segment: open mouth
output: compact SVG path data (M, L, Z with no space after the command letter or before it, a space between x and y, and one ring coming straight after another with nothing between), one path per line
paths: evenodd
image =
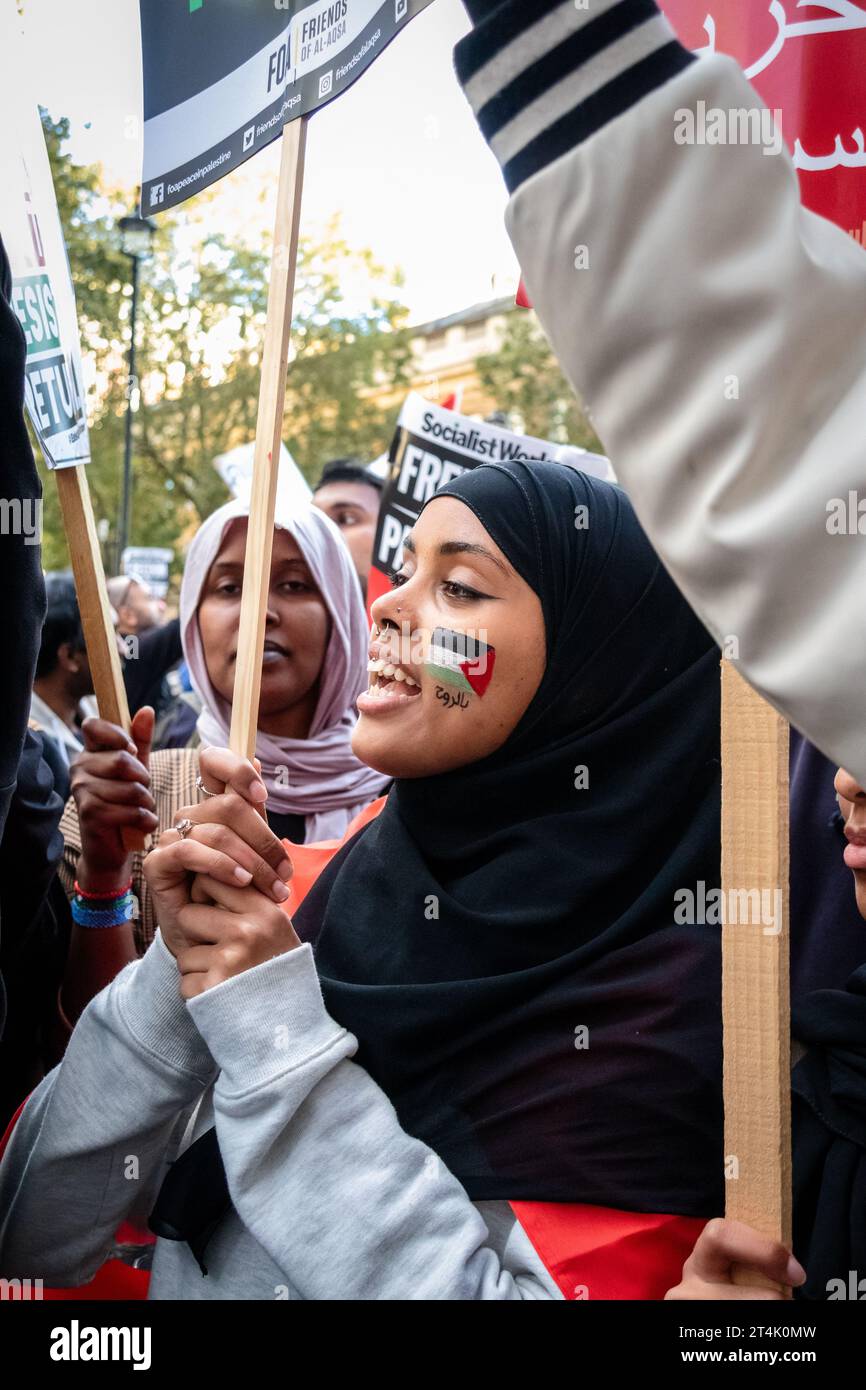
M369 660L368 669L370 680L367 694L374 697L382 697L395 694L411 697L421 695L420 686L411 674L398 665L381 658Z

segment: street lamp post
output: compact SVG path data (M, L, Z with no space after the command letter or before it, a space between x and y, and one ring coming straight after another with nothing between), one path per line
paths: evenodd
M131 517L133 426L133 393L136 389L136 328L138 304L139 262L150 254L156 226L153 221L133 213L120 219L118 225L121 235L121 249L132 261L132 286L126 415L122 493L118 526L117 569L121 566L123 552L128 546Z

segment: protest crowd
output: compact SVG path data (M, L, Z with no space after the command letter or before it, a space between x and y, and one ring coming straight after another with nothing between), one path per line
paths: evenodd
M852 237L803 206L791 157L750 144L677 144L670 134L683 107L750 108L760 100L733 58L687 49L653 0L464 0L471 28L455 50L455 72L508 185L507 225L528 294L562 369L585 403L609 461L513 435L485 419L460 442L442 439L443 406L408 402L389 459L322 458L308 501L276 498L253 757L232 750L241 608L255 503L235 496L205 518L186 548L176 601L137 572L107 576L106 596L131 719L127 728L101 715L74 575L41 570L39 547L3 533L0 795L0 1277L100 1300L833 1300L866 1275L866 526L844 537L827 528L828 502L863 494L866 399L866 254ZM791 1234L780 1239L726 1214L721 967L722 850L722 658L790 725ZM41 494L24 415L25 345L5 249L0 266L0 495L25 501ZM451 465L424 487L424 450Z

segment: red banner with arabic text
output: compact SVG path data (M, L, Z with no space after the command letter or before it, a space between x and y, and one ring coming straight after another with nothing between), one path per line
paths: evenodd
M685 45L694 50L715 50L735 57L769 109L782 111L781 133L798 169L804 206L834 222L866 246L866 0L824 0L811 3L795 0L658 0Z

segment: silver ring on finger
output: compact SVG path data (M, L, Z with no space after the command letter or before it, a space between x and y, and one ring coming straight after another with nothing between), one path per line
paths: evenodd
M183 840L185 839L193 828L194 822L188 818L182 818L175 823L174 828Z
M204 784L201 775L199 774L196 779L196 788L205 798L218 797L221 793L211 791Z

